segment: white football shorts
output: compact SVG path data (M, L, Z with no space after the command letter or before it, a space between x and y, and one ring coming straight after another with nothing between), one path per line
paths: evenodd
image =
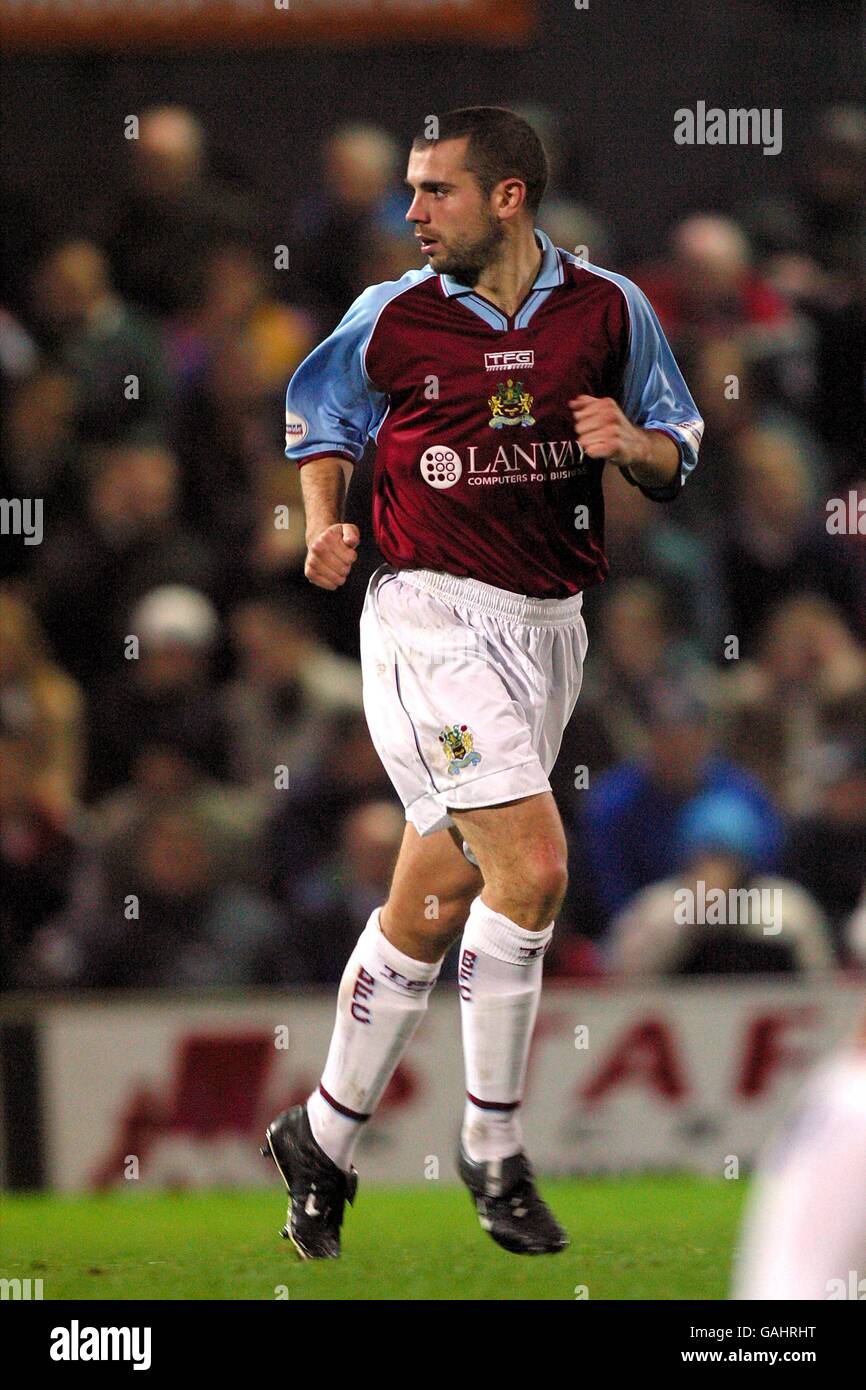
M372 740L405 808L406 816L422 836L455 824L447 811L492 806L550 790L549 776L580 690L588 637L582 615L582 595L539 601L474 580L421 569L399 570L384 564L370 577L360 624L364 706Z

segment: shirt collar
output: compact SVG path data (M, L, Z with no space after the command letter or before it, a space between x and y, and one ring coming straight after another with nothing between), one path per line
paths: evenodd
M536 241L542 252L542 263L531 290L549 290L563 283L563 272L559 253L549 237L538 228L534 229ZM474 288L463 284L452 276L441 274L440 279L446 297L461 296L475 293Z

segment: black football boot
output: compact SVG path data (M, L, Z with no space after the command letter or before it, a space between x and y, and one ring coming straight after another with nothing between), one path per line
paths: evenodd
M504 1249L517 1254L539 1254L554 1253L564 1250L569 1244L568 1238L537 1191L533 1171L523 1151L501 1160L476 1162L469 1158L461 1142L458 1151L458 1169L460 1177L469 1190L482 1228Z
M262 1154L273 1158L290 1194L287 1222L279 1234L291 1240L302 1259L335 1259L340 1257L340 1233L346 1201L353 1204L359 1179L354 1168L347 1175L326 1155L313 1137L305 1105L298 1105L279 1115L267 1128Z

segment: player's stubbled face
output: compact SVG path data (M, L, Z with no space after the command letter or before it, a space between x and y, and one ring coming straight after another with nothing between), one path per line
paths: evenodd
M469 286L476 284L483 271L497 256L504 238L503 225L492 211L474 174L465 168L463 163L467 141L463 139L446 141L410 152L406 181L415 194L405 218L413 223L423 257L436 272L451 275Z

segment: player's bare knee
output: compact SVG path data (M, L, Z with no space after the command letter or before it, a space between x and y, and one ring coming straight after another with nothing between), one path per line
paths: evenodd
M487 884L491 904L528 930L542 930L556 917L564 899L568 880L566 855L552 847L529 851L520 864L519 874L492 874Z
M522 876L528 897L552 916L559 910L565 895L568 879L566 846L555 841L541 841L528 855Z
M565 885L558 887L552 884L546 891L539 890L522 904L519 912L515 914L515 920L527 930L540 931L546 928L557 916L565 896Z

